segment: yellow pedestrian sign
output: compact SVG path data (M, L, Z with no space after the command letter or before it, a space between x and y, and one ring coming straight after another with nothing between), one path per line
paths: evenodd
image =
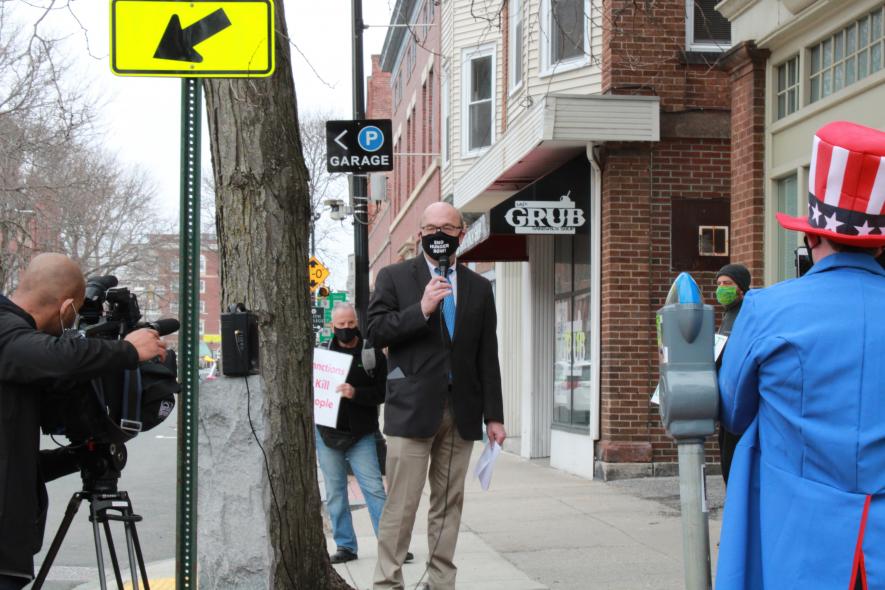
M213 77L266 77L274 72L274 17L272 0L111 0L111 68L115 74L123 76Z
M317 290L325 281L330 275L330 271L315 257L311 257L308 264L308 271L310 291L313 292Z

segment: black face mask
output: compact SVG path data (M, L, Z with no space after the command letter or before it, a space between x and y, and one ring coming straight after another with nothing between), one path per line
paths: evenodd
M458 236L451 236L440 230L433 234L422 236L422 247L425 253L433 259L439 261L441 257L445 256L451 260L455 253L459 245L459 240Z
M349 343L359 336L360 332L358 328L334 328L334 334L339 343Z

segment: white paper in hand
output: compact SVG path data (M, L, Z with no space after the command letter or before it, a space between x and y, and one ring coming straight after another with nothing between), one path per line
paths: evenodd
M475 476L479 479L482 489L486 492L489 488L490 484L495 462L502 449L498 443L493 441L488 443L478 460L475 470Z

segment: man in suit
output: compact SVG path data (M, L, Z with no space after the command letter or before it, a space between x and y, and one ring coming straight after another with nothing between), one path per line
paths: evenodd
M388 496L379 527L375 590L405 588L401 570L407 552L418 505L426 479L430 481L430 508L428 518L428 578L431 590L454 590L457 569L453 562L461 516L465 480L473 442L481 439L483 420L489 440L502 445L506 436L503 424L503 407L497 345L495 304L490 282L455 261L455 252L464 234L462 216L452 205L437 201L426 208L421 219L420 236L423 252L415 258L383 268L378 274L368 310L368 338L375 348L388 347L389 368L383 432L388 436L387 474Z
M804 276L747 293L725 350L719 377L722 423L731 432L742 434L731 465L718 557L716 590L751 590L777 588L885 589L885 344L885 272L875 259L885 245L885 132L844 122L825 124L815 135L809 171L807 216L793 217L778 212L777 220L785 229L803 232L814 265Z

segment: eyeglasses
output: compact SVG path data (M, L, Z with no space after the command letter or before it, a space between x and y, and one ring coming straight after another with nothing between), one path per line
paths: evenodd
M428 224L421 227L421 230L424 235L431 235L436 233L440 230L447 234L456 235L461 232L462 227L450 224L446 224L441 226L432 225Z

